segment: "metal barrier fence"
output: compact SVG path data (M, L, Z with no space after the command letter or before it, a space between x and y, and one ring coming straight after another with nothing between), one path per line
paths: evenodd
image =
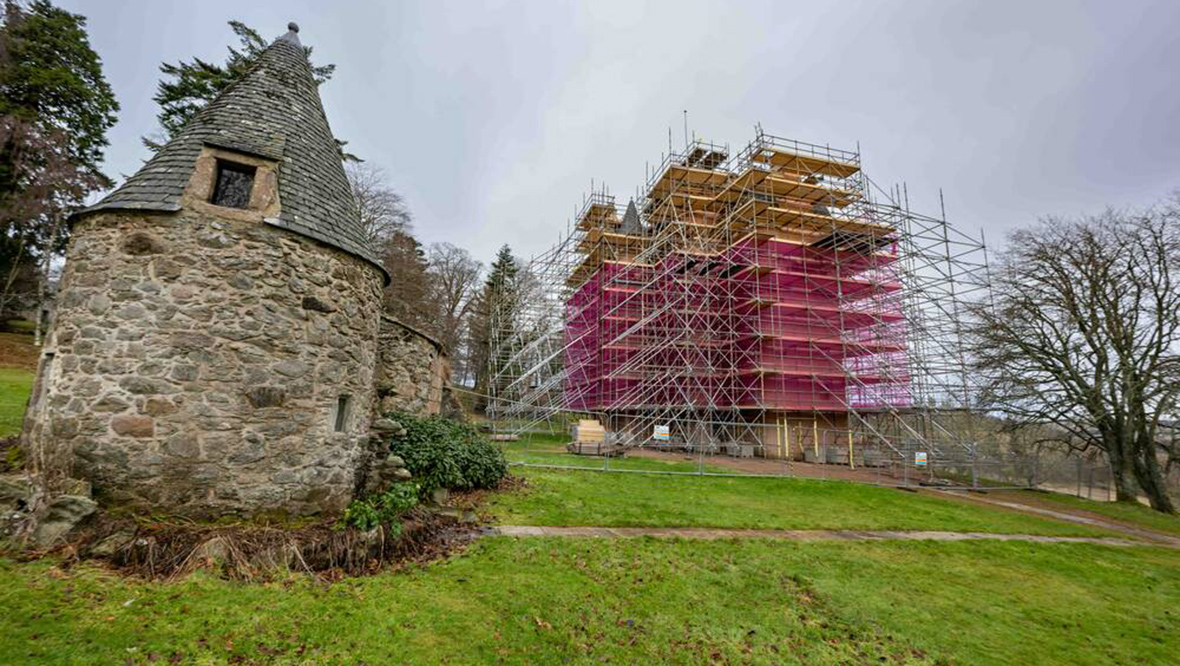
M601 440L577 443L566 430L550 429L491 434L502 442L511 463L516 466L612 472L696 476L753 476L845 480L891 487L934 487L969 490L1043 489L1100 501L1114 501L1115 493L1111 470L1103 457L1036 447L1023 450L978 449L972 453L888 448L867 444L850 430L814 429L804 435L792 433L789 445L781 433L768 435L769 444L728 443L715 438L626 441L615 440L608 431ZM1173 473L1169 481L1180 496L1180 473Z

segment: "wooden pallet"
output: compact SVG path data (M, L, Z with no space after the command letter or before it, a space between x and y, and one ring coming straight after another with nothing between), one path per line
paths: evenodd
M568 452L577 455L609 457L621 457L625 455L626 451L625 447L608 444L604 442L574 442L568 443L566 448Z

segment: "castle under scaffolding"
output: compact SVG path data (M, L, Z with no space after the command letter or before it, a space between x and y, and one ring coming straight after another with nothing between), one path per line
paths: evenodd
M903 190L880 190L862 173L859 153L780 138L758 131L754 140L739 151L698 140L667 156L651 173L641 193L623 206L604 189L590 193L561 242L522 267L522 278L510 301L492 306L489 415L497 432L516 433L546 427L564 431L573 418L595 419L605 426L607 447L626 450L679 450L707 455L876 467L921 465L953 467L975 475L987 456L965 413L974 405L961 332L965 303L987 297L988 281L985 244L953 229L944 219L911 212Z

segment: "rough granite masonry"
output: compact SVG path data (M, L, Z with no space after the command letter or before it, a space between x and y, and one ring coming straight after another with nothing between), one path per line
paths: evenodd
M381 292L387 276L369 248L305 54L293 29L262 52L250 70L207 106L138 172L102 201L74 216L54 325L43 352L26 423L26 441L38 472L52 481L79 478L89 483L100 503L189 516L333 513L347 505L372 466L371 421L384 408L418 412L435 411L449 374L444 351L434 341L381 316ZM215 189L222 169L231 169L250 194L230 202L217 198Z

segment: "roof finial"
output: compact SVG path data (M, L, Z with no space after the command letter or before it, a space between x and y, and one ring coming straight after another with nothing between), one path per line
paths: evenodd
M298 37L299 28L298 24L293 21L288 23L288 32L279 37L277 41L283 41L298 46L302 46Z

